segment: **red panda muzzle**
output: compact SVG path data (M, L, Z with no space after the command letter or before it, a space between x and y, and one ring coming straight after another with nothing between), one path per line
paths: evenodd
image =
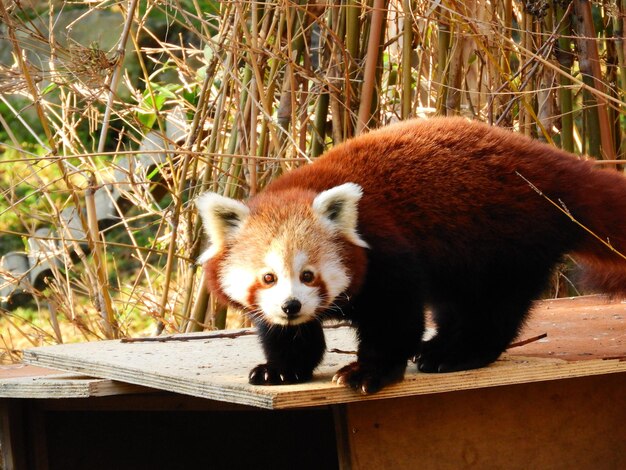
M289 316L293 316L297 315L300 311L302 306L301 302L296 299L290 299L281 305L281 310L282 308L283 312Z

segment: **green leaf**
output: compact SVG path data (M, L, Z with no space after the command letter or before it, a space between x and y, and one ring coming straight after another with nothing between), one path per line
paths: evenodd
M55 83L51 83L45 87L41 92L41 95L45 95L50 93L58 88L58 85Z

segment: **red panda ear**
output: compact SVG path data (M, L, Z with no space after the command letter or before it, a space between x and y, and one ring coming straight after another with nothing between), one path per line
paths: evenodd
M360 237L357 231L358 215L358 203L363 194L361 186L354 183L345 183L322 192L315 197L312 206L313 209L330 228L342 234L351 242L358 246L368 248L368 244Z
M206 193L195 199L195 204L202 219L204 228L211 244L208 250L203 253L198 260L199 263L203 263L220 251L228 240L234 237L249 215L249 210L247 206L241 202L215 193Z

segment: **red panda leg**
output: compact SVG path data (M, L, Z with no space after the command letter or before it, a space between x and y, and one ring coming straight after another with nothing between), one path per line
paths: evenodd
M419 353L420 344L424 331L424 305L420 286L421 274L410 250L400 251L397 245L392 245L388 251L374 250L368 253L367 279L359 294L353 300L351 310L347 310L348 316L356 328L358 342L357 361L340 369L333 378L334 382L345 385L362 393L374 393L389 384L403 380L408 360Z
M422 343L421 352L417 362L419 371L428 373L445 372L450 372L480 368L496 361L501 354L516 336L530 305L530 301L526 304L509 305L497 307L493 305L488 308L479 309L461 305L457 313L453 314L448 310L446 314L446 320L439 323L437 334L431 339ZM464 320L458 321L462 315Z
M373 287L365 287L355 304L351 318L357 330L358 346L357 361L342 368L335 374L333 381L347 386L364 394L375 393L386 385L403 380L408 360L418 353L424 329L423 304L419 290L416 273L412 271L411 265L402 259L396 264L391 263L388 258L387 265L393 267L391 271L376 269L375 259L370 262L369 281ZM406 289L407 284L412 289Z
M440 293L439 300L430 301L438 333L430 340L423 342L417 368L423 372L449 372L479 368L494 362L517 336L532 305L532 301L542 292L551 271L552 263L536 260L536 264L529 266L511 264L508 268L493 271L480 277L477 273L462 276L466 283L463 287L458 287L456 294L448 294L447 299ZM460 284L449 279L445 291L449 291ZM468 282L472 277L475 282Z
M383 322L373 323L357 324L357 332L359 341L358 352L358 360L342 368L335 374L333 381L339 384L346 385L364 394L375 393L385 386L403 379L408 360L417 354L423 330L421 317L413 314L414 310L401 321L394 322L395 319L389 319L390 325ZM412 318L413 322L405 321Z
M441 328L433 338L422 343L421 353L418 358L417 365L419 371L429 373L440 373L474 369L483 367L497 360L511 340L515 337L515 333L507 336L508 340L503 340L501 335L496 338L489 336L489 332L475 328L469 327L452 329Z
M256 385L275 385L306 382L310 380L314 369L318 366L322 359L326 349L324 336L321 324L316 320L296 326L288 326L270 325L261 322L256 326L265 354L267 362L259 365L252 369L249 375L249 383Z

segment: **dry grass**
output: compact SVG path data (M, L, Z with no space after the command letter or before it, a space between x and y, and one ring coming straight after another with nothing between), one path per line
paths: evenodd
M224 327L227 313L201 290L201 274L193 262L201 247L201 227L189 201L209 189L237 198L254 194L277 175L318 156L324 149L361 132L400 119L437 114L459 114L512 128L573 151L611 160L621 157L624 68L622 3L557 2L554 7L544 1L486 3L481 1L433 2L409 0L357 2L211 1L102 3L50 1L36 9L0 0L4 44L12 48L13 62L0 65L0 182L0 253L46 246L56 260L45 283L24 286L36 301L29 308L0 312L0 346L5 349L5 359L15 359L25 345ZM77 39L74 30L105 13L111 16L94 24L115 30L113 47L103 48L103 29ZM110 197L117 220L103 228L96 210L99 197ZM65 214L80 207L73 227ZM236 314L228 314L229 326L243 321ZM10 283L19 282L5 269L0 273ZM592 9L601 22L591 22ZM71 21L60 20L73 11ZM149 165L151 155L159 165Z

